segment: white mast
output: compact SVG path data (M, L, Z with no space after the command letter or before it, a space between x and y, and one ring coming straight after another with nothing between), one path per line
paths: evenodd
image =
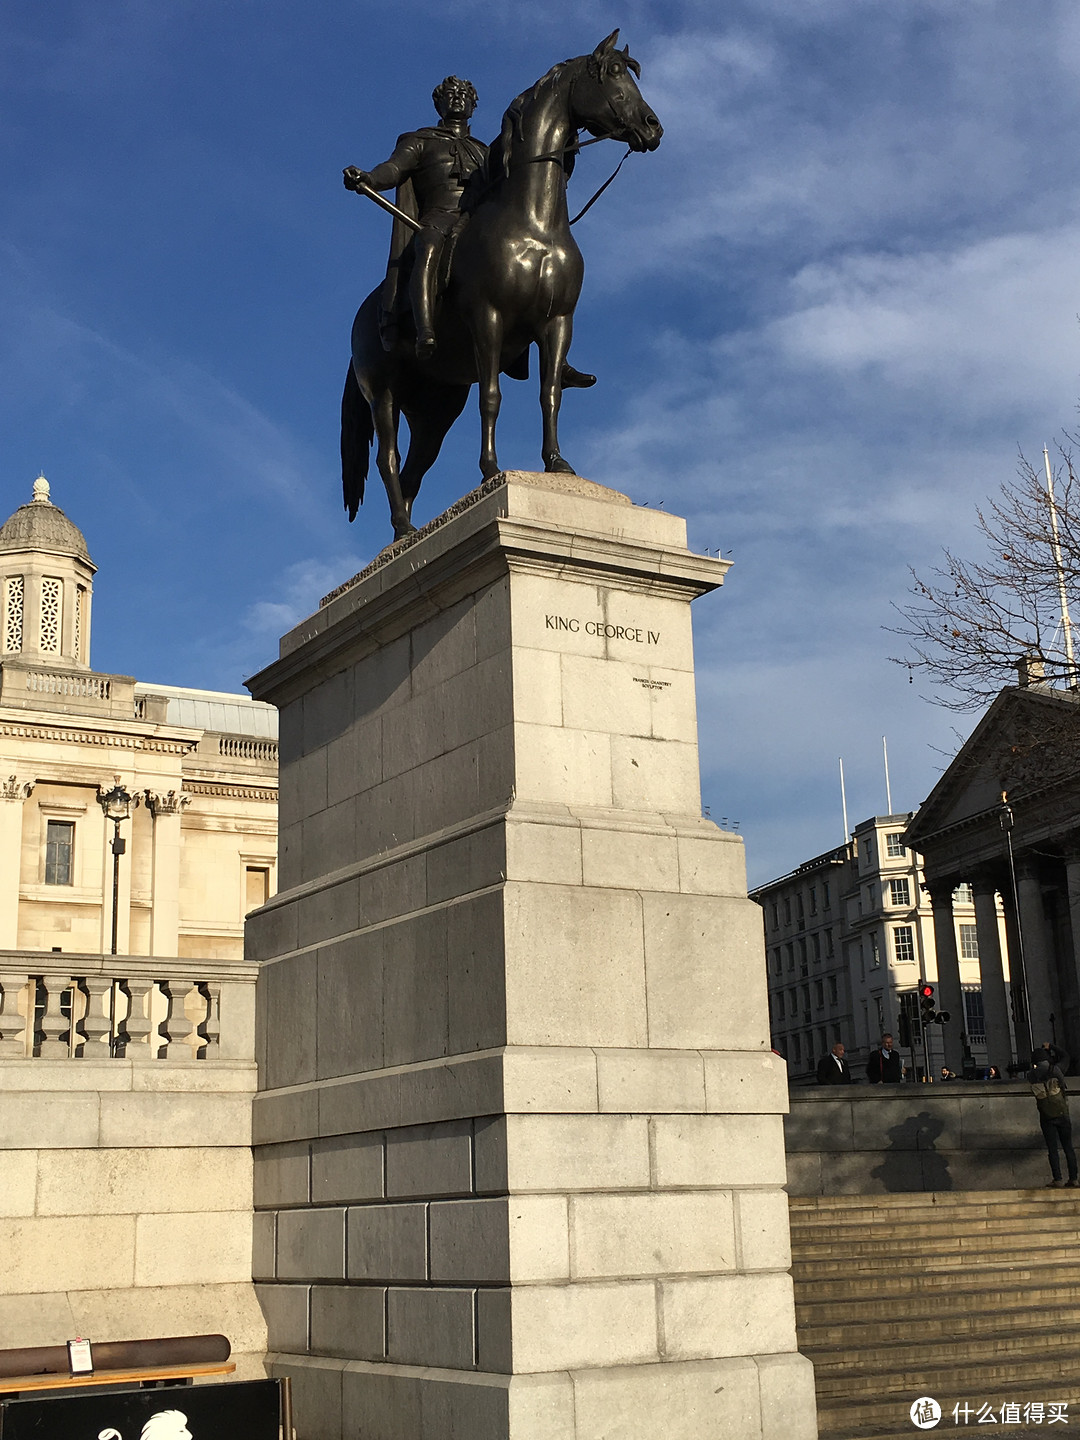
M893 813L891 795L887 747L886 737L884 735L882 739L886 793L887 803L887 814L891 815Z
M849 839L848 820L843 762L842 757L839 757L839 769L843 822L843 830L844 834L843 843L846 845Z
M1066 680L1069 688L1077 689L1077 677L1071 628L1061 553L1055 500L1048 448L1044 445L1044 460L1052 534L1052 549L1058 588L1061 622L1063 632L1066 661Z

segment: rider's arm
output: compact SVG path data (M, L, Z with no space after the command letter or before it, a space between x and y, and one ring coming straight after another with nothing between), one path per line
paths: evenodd
M368 182L371 187L379 191L393 189L400 185L404 179L416 169L421 157L423 146L422 136L405 135L400 138L392 155L385 161L373 168L368 174Z

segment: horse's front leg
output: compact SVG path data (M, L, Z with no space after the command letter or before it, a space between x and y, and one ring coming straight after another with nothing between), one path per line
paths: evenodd
M572 332L572 314L553 318L539 338L540 370L540 400L543 424L542 455L546 472L576 474L571 464L560 455L558 437L558 419L561 403L562 388L561 379L564 363L570 347Z
M480 460L480 468L485 480L499 473L495 439L496 426L501 404L501 393L499 380L503 329L500 313L489 307L473 319L472 332L479 385L479 397L482 438Z

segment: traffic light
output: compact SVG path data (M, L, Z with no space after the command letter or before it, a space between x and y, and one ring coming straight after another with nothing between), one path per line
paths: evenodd
M920 1013L921 1021L924 1026L935 1022L937 1018L934 997L934 986L926 982L921 982L919 989Z

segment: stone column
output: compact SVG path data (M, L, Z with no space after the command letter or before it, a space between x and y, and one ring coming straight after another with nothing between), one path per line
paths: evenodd
M146 791L146 802L153 815L152 894L150 954L157 956L176 956L178 952L178 938L180 918L180 875L181 821L183 809L191 800L174 789L164 793Z
M689 600L720 584L726 565L686 550L685 524L578 478L509 474L488 482L415 538L395 547L282 641L281 659L249 684L281 709L281 892L248 920L248 953L260 960L256 1127L256 1276L271 1332L271 1371L294 1376L299 1432L380 1440L695 1440L716 1435L812 1440L816 1433L812 1370L795 1349L781 1112L787 1109L785 1066L770 1053L760 912L747 900L741 841L701 818Z
M1043 904L1039 861L1028 857L1017 860L1017 886L1025 972L1033 1044L1037 1046L1052 1038L1050 1015L1059 1011L1052 939ZM1061 1034L1060 1022L1057 1031Z
M18 949L19 899L21 872L24 802L34 788L33 782L24 781L14 774L0 781L0 854L11 857L11 863L0 867L0 949Z
M960 1036L966 1025L953 910L953 894L957 881L951 879L928 881L933 919L937 973L937 1009L949 1012L951 1020L942 1027L945 1063L959 1075L963 1065L963 1049Z
M1009 999L1004 978L997 905L997 883L991 875L981 873L972 880L988 1058L1004 1075L1005 1067L1014 1058L1009 1023Z

